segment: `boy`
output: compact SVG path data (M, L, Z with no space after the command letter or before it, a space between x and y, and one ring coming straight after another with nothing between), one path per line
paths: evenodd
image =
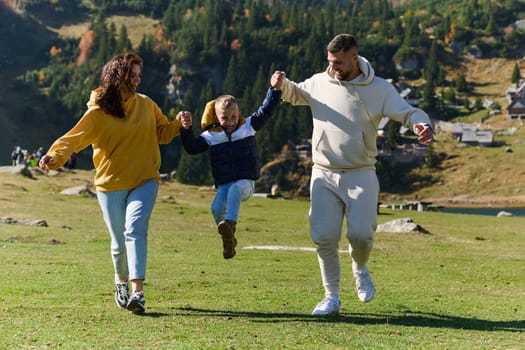
M201 122L203 131L198 137L194 136L191 128L192 124L192 115L188 112L182 112L180 119L182 124L181 137L184 149L190 154L196 154L209 150L212 173L217 191L211 206L211 211L223 242L223 258L232 259L236 253L235 248L237 244L235 233L241 201L245 201L253 195L255 181L259 176L259 162L255 134L271 116L280 102L281 93L280 88L285 75L277 72L272 75L270 87L262 104L257 111L247 118L241 117L239 107L235 97L228 95L223 95L207 103Z

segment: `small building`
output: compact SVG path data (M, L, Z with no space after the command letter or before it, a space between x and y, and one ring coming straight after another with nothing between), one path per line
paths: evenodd
M473 130L465 129L461 137L461 142L470 145L489 146L493 146L493 133L490 131Z
M511 102L507 107L509 120L520 120L525 119L525 99L516 99Z
M525 79L521 79L517 84L513 84L509 87L507 88L506 95L507 99L509 103L519 99L525 99Z

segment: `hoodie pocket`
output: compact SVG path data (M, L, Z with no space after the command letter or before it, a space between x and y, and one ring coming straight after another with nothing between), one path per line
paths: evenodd
M330 168L337 168L348 169L357 168L374 164L374 151L366 148L365 135L361 130L348 131L344 131L337 129L329 129L325 128L314 131L313 138L314 149L313 156L314 163Z

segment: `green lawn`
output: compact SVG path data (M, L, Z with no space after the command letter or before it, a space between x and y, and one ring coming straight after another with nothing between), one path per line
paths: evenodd
M0 287L0 349L7 349L523 349L525 341L525 218L515 217L501 218L437 213L381 210L380 223L400 217L409 217L432 233L427 235L378 233L369 267L377 289L376 298L369 304L361 304L354 293L350 258L342 253L342 308L340 317L316 318L309 314L323 295L316 255L311 251L242 249L247 246L272 245L313 248L308 235L308 201L254 198L243 204L238 227L239 252L233 260L222 259L221 243L208 210L214 192L172 182L162 184L150 228L146 315L138 316L117 308L113 295L113 273L109 251L109 238L95 198L59 195L59 190L91 181L92 172L78 171L58 177L39 176L34 180L8 174L0 174L0 217L47 220L48 227L0 224L0 261L3 277Z

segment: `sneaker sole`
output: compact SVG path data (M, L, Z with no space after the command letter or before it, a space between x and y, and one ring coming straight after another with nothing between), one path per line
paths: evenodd
M372 301L375 295L375 289L370 296L362 298L361 298L358 293L358 298L360 302L364 303L368 303L368 302Z
M126 308L130 311L135 314L143 314L145 311L145 307L140 303L137 301L134 300L130 301Z
M329 313L314 313L312 312L311 316L322 317L332 317L339 316L339 311L335 312Z

